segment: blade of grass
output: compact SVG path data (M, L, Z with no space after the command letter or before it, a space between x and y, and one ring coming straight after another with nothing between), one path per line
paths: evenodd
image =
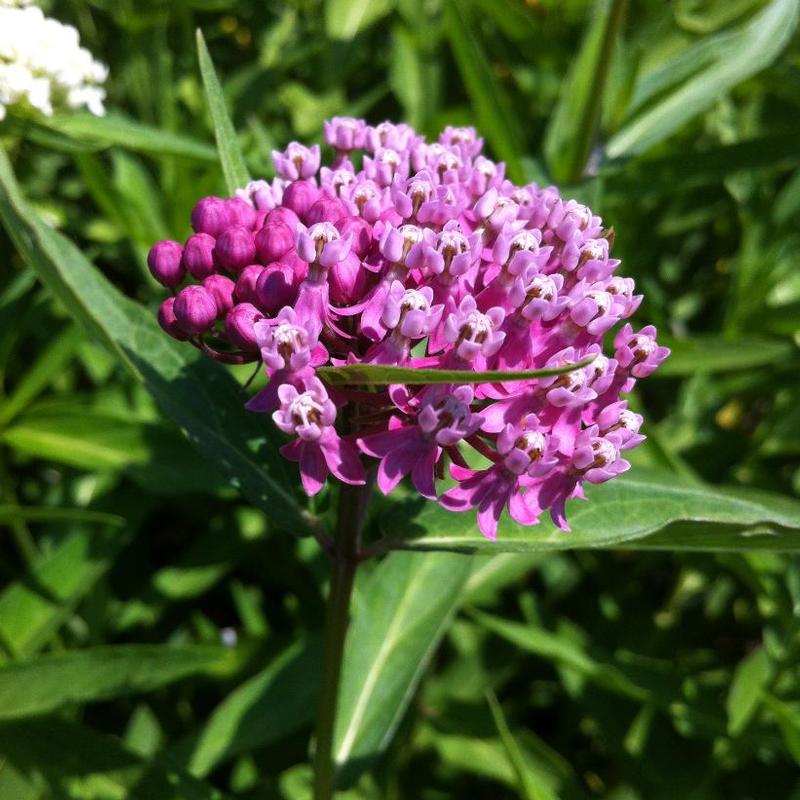
M201 30L197 29L196 34L199 64L208 104L214 127L217 147L228 190L232 194L239 188L245 186L250 178L231 119L227 111L221 86Z
M545 137L544 149L550 170L557 181L572 184L580 179L588 163L601 117L603 97L610 70L615 47L625 18L627 0L600 0L569 75L562 85L560 98Z

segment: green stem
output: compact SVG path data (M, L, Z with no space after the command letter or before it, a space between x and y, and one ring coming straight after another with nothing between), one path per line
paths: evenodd
M333 755L333 742L339 687L349 615L350 600L356 571L359 561L359 535L366 487L343 485L340 493L335 542L332 557L332 573L326 613L320 701L315 738L314 765L314 800L329 800L334 796L335 770Z

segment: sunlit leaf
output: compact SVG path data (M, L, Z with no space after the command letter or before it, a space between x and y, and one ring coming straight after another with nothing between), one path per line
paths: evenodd
M488 541L478 530L475 510L457 514L427 500L398 502L381 521L388 547L467 552L526 552L583 548L616 548L684 550L800 550L800 502L767 493L740 489L725 489L689 483L670 473L653 473L640 469L604 484L586 488L587 502L572 501L567 506L567 518L572 530L568 532L561 531L545 518L535 527L522 526L507 518L501 519L496 542Z
M643 95L656 98L610 139L606 148L607 155L611 158L635 154L646 150L669 136L687 122L714 105L725 92L770 65L791 39L800 16L800 5L794 0L772 0L763 10L734 31L717 34L711 39L702 39L677 58L675 64L668 65L657 75L650 76L647 90L639 89L633 101L641 104Z
M196 36L200 69L205 89L208 106L213 122L218 152L228 190L232 195L238 187L243 188L250 179L247 167L239 145L238 139L226 107L222 89L201 30L197 29Z
M352 625L347 638L334 741L334 758L343 781L349 784L384 751L390 742L430 659L458 605L471 566L468 558L461 562L446 555L397 553L389 556L358 587Z
M333 39L352 40L358 33L372 25L388 14L395 7L396 0L325 0L325 26L327 34Z

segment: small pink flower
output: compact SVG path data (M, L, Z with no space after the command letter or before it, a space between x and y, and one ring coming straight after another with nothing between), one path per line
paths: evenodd
M380 460L377 477L378 488L385 494L389 494L404 476L410 473L415 488L424 496L435 500L435 465L440 459L444 449L453 447L476 432L481 425L482 417L469 409L474 397L471 387L461 386L450 392L440 388L429 391L421 404L414 423L404 424L396 419L387 431L367 435L358 439L358 444L362 452Z
M638 333L634 333L631 325L626 323L616 336L614 342L616 349L615 356L620 365L636 378L645 378L654 372L657 368L668 356L670 352L669 348L657 345L655 338L656 331L654 326L647 326Z
M467 296L460 303L457 310L446 317L444 328L444 339L453 346L452 352L455 360L472 364L479 370L487 358L495 354L501 346L506 335L500 328L505 315L503 309L498 307L491 308L485 313L478 311L475 299L471 296Z
M278 391L280 406L273 414L273 419L280 431L298 437L281 448L281 453L288 459L299 463L302 483L306 493L312 496L320 491L329 473L346 483L360 485L365 483L364 471L355 446L350 442L340 437L333 426L336 418L336 409L321 381L312 377L303 379L304 391L300 392L292 384L283 384Z
M326 144L340 151L346 152L363 147L366 141L366 124L363 120L351 117L335 117L324 123L324 132Z
M314 177L319 169L321 155L319 146L315 145L309 148L293 141L284 152L273 151L272 156L274 168L279 177L291 181L303 180Z

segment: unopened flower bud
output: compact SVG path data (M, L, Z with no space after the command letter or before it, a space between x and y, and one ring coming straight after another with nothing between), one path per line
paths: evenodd
M266 312L272 314L287 305L291 305L296 295L295 278L294 271L291 265L281 262L277 262L267 266L260 275L256 287L256 304Z
M336 198L327 197L323 195L310 207L304 218L307 225L323 222L335 222L348 215L348 210L342 201Z
M258 259L265 265L278 260L294 249L296 235L288 225L280 222L272 222L268 219L267 223L255 234L255 243Z
M176 241L159 241L151 248L148 254L147 261L151 274L159 283L168 288L174 288L180 284L185 275L185 268L182 263L183 247Z
M172 337L178 340L184 340L188 338L186 334L181 328L176 318L174 310L175 297L169 297L161 303L158 313L158 320L159 324L164 331Z
M256 210L252 205L242 198L238 196L228 200L228 209L232 225L239 225L252 230L255 224L257 216Z
M300 219L304 219L306 214L319 197L320 191L311 181L299 180L291 183L287 186L284 192L283 202L284 206L295 213Z
M256 289L258 280L265 268L258 264L252 264L245 267L238 276L235 286L234 297L238 303L247 303L258 304L258 297Z
M209 292L215 302L217 311L216 315L220 317L224 315L233 305L233 296L235 288L234 282L230 279L221 275L212 275L203 280L202 284L204 289Z
M201 281L216 271L216 265L214 256L215 238L205 233L198 233L189 237L183 251L183 263L185 267L194 278Z
M218 263L224 268L232 272L237 273L255 260L256 252L256 247L253 235L248 229L242 226L233 226L224 231L217 239L214 252Z
M348 215L336 221L335 226L345 240L350 236L352 252L362 260L368 253L372 242L373 228L367 221L362 218Z
M231 214L226 200L215 196L202 198L194 207L191 214L192 227L196 233L205 233L216 237L232 224Z
M294 234L300 222L300 220L296 213L289 208L283 205L272 210L268 213L264 223L266 225L281 223L287 225Z
M256 321L263 318L263 314L252 304L246 302L235 305L227 314L225 320L225 332L230 343L246 351L254 351L258 349L254 327Z
M218 311L216 302L211 292L201 286L191 285L181 290L176 297L173 308L175 317L180 328L187 333L193 335L202 334L211 329L217 317Z

